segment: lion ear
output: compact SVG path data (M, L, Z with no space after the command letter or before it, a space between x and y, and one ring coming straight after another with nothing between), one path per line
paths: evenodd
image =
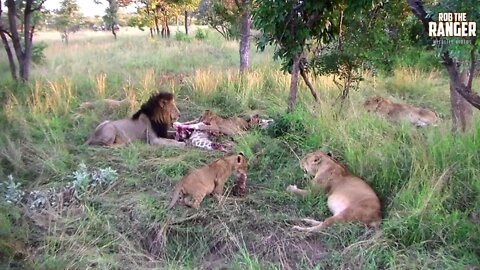
M164 108L168 101L166 100L160 100L159 105L161 108Z
M330 152L327 152L327 155L331 157L333 157L333 156L332 152L328 151Z

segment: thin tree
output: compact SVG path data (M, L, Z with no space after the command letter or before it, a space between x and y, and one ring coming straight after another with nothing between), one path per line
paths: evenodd
M110 28L115 40L117 39L117 36L115 28L118 22L118 5L117 0L107 0L108 4L108 6L105 11L105 16L104 14L103 19L106 24Z
M8 59L11 73L13 79L17 81L19 77L24 82L28 81L30 76L30 68L32 60L33 36L35 29L35 23L33 23L33 16L42 9L45 0L26 0L22 1L6 0L5 3L8 9L7 16L8 26L2 23L3 15L2 5L0 5L0 37L4 46ZM19 22L19 18L24 18ZM9 39L12 41L10 45Z
M81 16L79 11L79 7L76 0L64 0L60 2L60 8L54 12L58 15L55 22L57 29L61 32L62 40L68 46L69 37L70 33L76 32L79 28L79 24Z
M335 12L345 6L349 6L349 1L330 0L328 1L287 1L265 0L254 0L253 21L256 28L260 30L261 36L257 44L259 50L264 50L267 45L276 45L275 48L274 58L280 58L282 61L282 70L291 73L291 78L290 91L287 111L291 112L295 107L298 89L298 78L302 70L305 71L301 65L303 57L310 49L307 43L313 40L318 40L324 43L329 43L333 41L336 34L338 34L338 28L333 27L337 18ZM316 102L320 101L318 95L305 74L302 77L309 88Z
M241 12L241 34L239 50L240 58L240 73L245 73L249 68L249 51L250 47L251 13L251 5L250 0L235 0L236 4Z

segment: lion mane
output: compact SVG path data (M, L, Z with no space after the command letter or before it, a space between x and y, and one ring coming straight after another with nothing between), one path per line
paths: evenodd
M168 136L168 129L172 126L175 119L172 119L172 109L177 111L179 116L178 110L176 106L172 106L168 107L169 103L174 103L174 96L172 93L164 92L160 92L150 97L148 101L144 103L138 111L132 116L132 120L138 120L141 114L145 114L150 120L152 128L155 133L158 137L167 138Z

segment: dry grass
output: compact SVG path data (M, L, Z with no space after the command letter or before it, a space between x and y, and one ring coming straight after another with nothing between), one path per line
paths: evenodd
M278 70L278 63L271 62L271 53L252 53L253 69L243 77L237 74L237 48L234 42L224 42L211 32L206 41L177 42L173 40L149 39L146 32L124 35L121 31L117 42L104 33L82 33L72 36L69 48L48 36L47 65L33 67L34 79L26 90L7 84L0 86L6 98L0 120L5 131L0 138L0 179L12 174L25 188L45 191L50 187L63 188L82 162L93 168L113 167L120 176L115 184L100 190L91 190L80 200L68 206L37 211L21 205L14 207L0 202L0 239L9 245L0 244L0 267L11 267L14 261L20 268L63 269L199 269L239 268L244 269L336 269L376 268L409 269L415 268L462 269L479 264L478 256L479 226L470 216L479 212L479 178L478 127L469 134L453 136L449 131L448 86L446 76L439 72L420 72L413 68L399 68L393 76L384 78L365 74L366 80L357 92L353 92L343 112L333 103L339 93L331 77L312 79L323 101L320 106L314 104L306 86L300 85L298 110L291 114L285 114L289 77ZM236 150L244 152L250 158L247 196L241 201L218 205L212 200L206 199L198 212L180 207L168 212L165 208L174 184L189 170L210 162L222 154L192 149L155 148L138 142L123 148L92 148L81 145L100 121L130 116L154 91L174 91L183 120L191 120L208 108L226 115L241 114L255 109L275 119L278 124L274 130L256 130L235 138ZM363 177L380 195L384 209L384 221L380 233L352 224L338 225L318 234L308 235L294 232L290 229L300 217L325 218L328 214L325 195L313 195L301 201L284 192L288 184L306 185L294 153L300 157L315 149L331 150L356 174ZM438 129L413 129L407 125L394 126L382 118L365 114L361 105L366 97L376 94L431 108L447 117ZM91 111L76 113L81 102L102 98L128 99L130 106L111 112L98 108ZM29 248L10 248L18 242Z

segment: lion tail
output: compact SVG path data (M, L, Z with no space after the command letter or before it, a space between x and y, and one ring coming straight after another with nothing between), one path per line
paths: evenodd
M176 203L180 197L180 195L182 191L182 184L180 181L175 187L172 197L172 199L167 209L171 209Z

